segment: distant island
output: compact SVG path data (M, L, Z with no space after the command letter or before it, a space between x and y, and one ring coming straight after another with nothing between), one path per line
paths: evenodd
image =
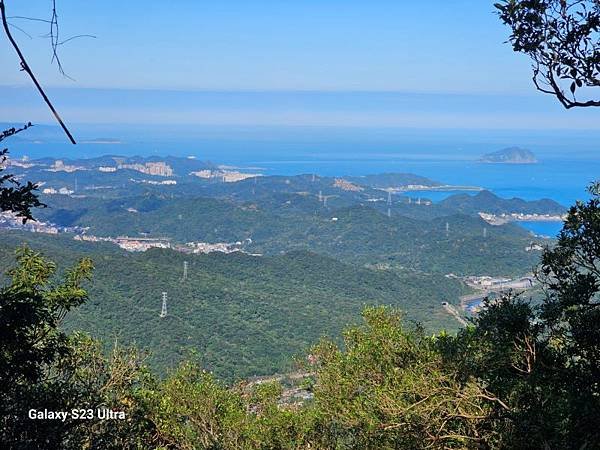
M512 147L483 155L479 161L485 163L522 164L533 164L538 162L537 158L531 151L517 147Z

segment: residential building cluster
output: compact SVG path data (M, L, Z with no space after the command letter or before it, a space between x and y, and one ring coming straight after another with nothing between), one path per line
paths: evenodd
M122 162L118 162L117 169L126 169L133 170L149 175L168 177L172 176L174 173L173 169L166 163L162 161L157 162L148 162L144 164L135 163L133 164L126 164Z
M100 237L92 235L80 234L74 237L75 240L94 242L111 242L128 251L135 252L143 252L153 248L171 248L170 239L164 238L129 237L125 236L120 236L115 238L109 237Z
M79 233L83 231L83 229L78 227L60 227L54 224L40 221L35 221L31 220L24 223L22 217L19 216L12 212L0 212L0 229L6 229L26 231L35 233L56 234L64 232L73 233Z
M58 195L56 194L63 195L70 195L74 193L74 191L69 189L65 187L60 187L62 188L56 189L51 187L49 188L44 188L42 191L43 194L52 195Z
M257 177L262 176L261 174L243 173L238 171L220 170L215 170L205 169L200 171L190 172L190 176L191 175L201 178L208 179L215 179L220 181L229 183L234 182L242 181L249 178L253 178Z
M250 238L245 240L232 243L225 243L189 242L184 245L186 246L181 246L174 248L177 250L186 253L193 253L197 254L204 253L204 254L216 252L227 253L242 252L244 245L250 244L252 241Z
M160 181L150 180L136 180L130 177L130 181L137 183L147 184L154 185L176 185L178 181L174 180L164 180Z
M502 225L513 221L528 222L548 222L563 221L566 219L566 215L552 214L541 214L533 213L529 214L523 213L510 213L494 214L482 212L479 212L479 216L484 220L492 225Z
M85 170L85 168L83 167L65 164L64 161L60 160L56 160L50 168L45 170L52 172L64 172L71 173L80 170Z
M252 242L251 239L229 243L220 242L216 243L198 242L191 242L181 245L172 244L169 238L136 237L120 236L115 238L111 237L102 237L81 233L74 237L75 240L91 242L109 242L117 245L124 250L132 252L143 252L153 248L168 248L182 253L193 254L206 254L216 252L226 253L243 252L243 246Z
M348 181L343 179L337 178L334 183L334 187L340 188L341 189L345 191L355 192L359 192L364 190L364 188Z

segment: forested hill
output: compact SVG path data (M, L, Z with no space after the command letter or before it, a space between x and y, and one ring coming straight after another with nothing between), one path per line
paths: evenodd
M440 273L515 275L531 270L537 256L525 251L531 239L526 231L514 225L490 226L478 217L456 214L447 209L446 216L420 219L405 215L414 210L427 211L430 206L396 203L390 207L390 217L371 203L338 208L325 208L317 199L298 194L282 194L269 197L268 201L239 203L229 200L210 198L173 198L155 195L109 200L90 198L77 199L66 196L54 196L48 199L49 208L40 211L39 218L61 225L85 227L90 235L115 237L121 235L135 236L146 235L171 238L176 242L233 242L251 239L252 243L246 247L247 252L270 254L301 249L328 255L358 264L386 262L428 272L435 271Z
M23 242L51 257L63 268L83 256L92 257L96 267L89 289L90 300L67 317L66 328L86 330L110 345L117 339L122 344L136 342L141 348L151 352L150 363L161 371L173 366L193 347L201 356L203 365L225 379L272 373L289 368L292 356L303 352L323 335L338 336L344 325L357 321L361 310L365 304L383 304L396 306L405 311L407 319L422 322L428 330L455 329L458 324L440 308L441 301L454 301L464 291L457 281L438 276L428 276L397 270L372 270L349 265L313 253L301 251L270 257L255 257L239 253L233 254L185 255L168 250L151 250L144 253L128 253L108 244L84 243L61 237L4 232L0 234L0 267L7 268L13 264L13 250ZM168 317L159 318L162 291L168 293ZM189 262L188 280L182 281L183 260Z
M410 173L388 173L349 177L323 177L311 174L290 176L262 176L260 170L230 168L194 159L170 157L132 157L105 156L91 159L63 160L48 158L37 160L17 160L11 162L11 171L20 177L40 183L44 191L54 195L45 196L44 200L54 208L81 209L86 208L61 197L74 198L93 205L94 199L114 200L113 207L125 204L127 200L139 197L174 199L212 198L242 204L257 204L264 210L290 210L311 214L366 204L386 214L389 206L391 213L417 219L428 219L461 213L472 213L477 209L495 213L519 212L545 214L553 214L564 208L549 199L530 203L520 199L502 199L484 191L475 196L459 195L437 204L427 201L423 193L411 193L411 189L422 185L425 189L440 187L443 183ZM385 190L402 191L405 195L389 195ZM412 197L420 197L423 202L417 202ZM416 207L415 202L428 207Z
M397 188L412 185L432 187L443 185L439 182L425 177L409 173L384 173L382 174L375 174L360 176L349 177L346 179L358 184L380 189Z
M451 196L440 202L440 206L453 210L468 214L476 214L480 212L484 212L493 214L512 213L561 215L566 213L566 208L555 201L550 199L544 199L533 201L528 201L518 198L507 199L501 198L489 191L485 190L474 195L460 194Z

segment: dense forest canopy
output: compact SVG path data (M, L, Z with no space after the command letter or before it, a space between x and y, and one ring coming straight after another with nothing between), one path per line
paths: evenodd
M407 216L403 204L394 214L351 202L348 194L334 210L319 216L310 200L285 210L294 193L278 191L251 204L239 191L192 199L194 206L209 204L219 228L233 210L250 227L256 214L269 223L271 234L260 244L267 255L229 254L185 256L169 249L155 249L142 254L127 254L104 242L90 244L65 237L29 237L30 244L43 250L21 245L22 231L1 233L3 282L0 292L0 445L10 449L104 449L108 448L203 449L518 449L600 449L600 206L600 184L589 187L589 200L571 205L556 243L543 249L535 275L543 290L539 303L514 292L486 301L481 313L457 331L432 331L427 327L440 293L434 283L429 291L421 281L444 281L448 296L462 291L459 282L440 280L447 268L471 247L462 269L469 272L473 264L510 268L515 254L489 251L495 244L516 251L523 243L506 226L484 243L466 237L482 225L474 215L481 200L502 212L507 204L483 192L476 198L454 197L429 217ZM600 7L598 1L509 1L497 4L502 21L513 28L512 46L533 58L536 87L556 96L565 107L600 106L596 100L580 101L578 95L598 86L598 34ZM91 226L98 221L98 235L112 226L98 216L124 209L117 199L92 201L102 213L86 211L70 198L56 211L31 210L42 206L34 185L9 174L0 177L0 209L30 222L38 211ZM195 338L197 351L159 362L126 332L141 318L150 327L146 341L174 346ZM166 285L180 293L173 314L159 316L141 300ZM94 315L123 332L125 341L102 342L79 330ZM162 208L164 198L151 194L133 198L135 210L150 214ZM176 198L172 214L191 214L189 199ZM148 216L128 222L122 215L127 230L151 226ZM191 275L182 279L172 270L189 257ZM218 339L208 340L203 325L218 323ZM390 244L391 253L381 253L389 241L407 235L411 245ZM276 359L284 352L297 352L294 366ZM350 247L330 243L340 236L356 245L354 259ZM329 321L336 335L325 337L317 325ZM267 377L242 378L283 369L287 372ZM302 235L311 245L286 246ZM67 411L56 420L33 417ZM443 213L458 208L463 212L452 219ZM12 128L0 135L0 141L20 131ZM279 227L284 220L293 231L286 235ZM183 318L196 320L187 330ZM158 230L176 228L167 221ZM442 249L437 263L430 255ZM90 415L82 421L73 411ZM543 201L537 208L556 207ZM182 240L190 230L179 228ZM382 181L369 179L370 188ZM343 229L330 231L340 221ZM93 260L85 255L94 247ZM458 235L450 239L451 225Z
M278 378L259 383L242 383L228 387L216 381L212 375L188 361L162 381L149 374L138 354L122 348L106 359L91 340L79 334L68 337L57 328L62 313L83 302L86 294L79 285L89 274L90 263L83 260L55 288L48 285L54 266L37 253L21 249L11 284L1 291L5 338L0 366L12 381L1 390L3 411L2 439L13 447L42 447L49 441L66 448L146 447L205 448L501 448L596 448L600 440L598 343L597 326L599 307L600 275L596 268L600 243L600 198L597 185L591 188L592 200L572 206L555 248L544 251L539 274L547 295L539 307L513 295L491 303L472 324L456 334L427 335L422 328L403 325L400 313L381 307L364 310L365 325L353 325L344 331L344 345L325 338L309 351L296 377L296 387L282 385ZM37 397L63 410L75 405L110 406L126 413L128 418L109 427L105 421L66 421L50 427L47 421L26 421L17 413ZM289 392L306 391L306 401L290 401Z

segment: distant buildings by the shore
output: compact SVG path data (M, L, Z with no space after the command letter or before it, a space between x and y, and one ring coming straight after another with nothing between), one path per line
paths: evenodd
M566 215L546 214L539 214L535 213L531 214L519 213L513 213L491 214L480 211L479 215L483 220L492 225L497 226L512 222L561 222L566 219Z

